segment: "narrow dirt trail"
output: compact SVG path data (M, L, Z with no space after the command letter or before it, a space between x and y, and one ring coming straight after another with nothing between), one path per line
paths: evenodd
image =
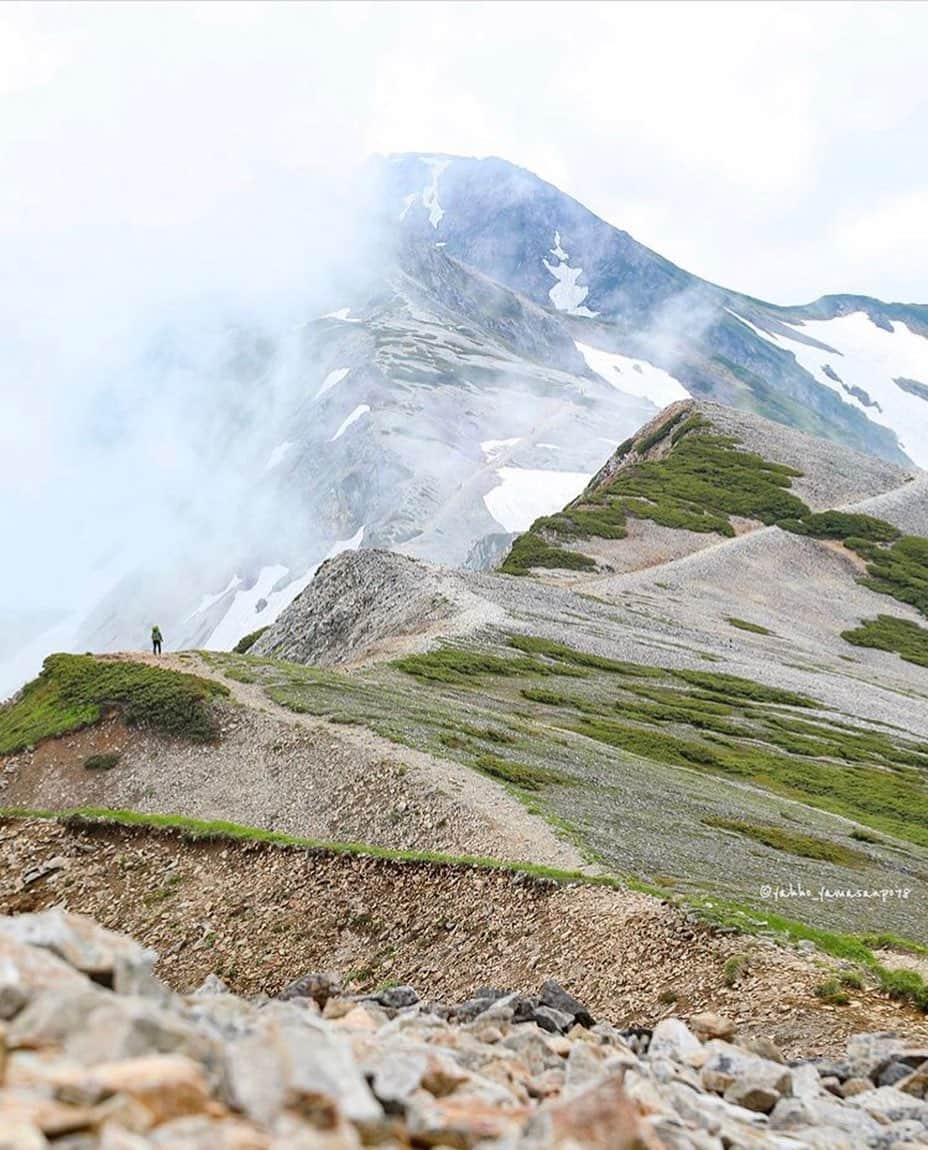
M495 781L460 764L391 741L365 727L335 725L324 718L294 712L268 698L260 684L244 683L228 678L196 652L165 653L161 658L145 653L120 653L109 658L135 661L201 676L221 683L228 688L234 701L249 711L265 715L292 728L316 733L341 745L354 757L371 764L386 759L401 764L412 789L439 790L472 813L493 832L503 850L498 857L588 873L600 873L601 868L589 866L573 846L559 838L542 817L530 814L521 803ZM433 844L423 842L420 849L431 849Z

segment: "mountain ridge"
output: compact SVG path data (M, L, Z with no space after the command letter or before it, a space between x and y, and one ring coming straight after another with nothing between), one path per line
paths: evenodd
M368 165L369 209L389 222L362 268L333 277L332 299L320 314L285 332L243 323L198 348L189 333L166 333L147 353L137 392L178 394L185 451L209 469L201 484L189 484L156 554L148 554L90 609L57 629L54 643L77 650L131 648L158 620L170 646L232 646L238 637L274 620L328 554L345 547L388 547L441 564L492 564L507 541L540 514L555 513L600 467L612 448L656 415L670 399L688 395L741 407L906 466L928 440L928 308L832 294L801 308L772 305L701 280L606 222L552 185L505 162L409 154ZM37 636L20 664L31 674L49 641ZM15 669L0 680L0 694L26 677ZM112 438L119 439L117 404Z

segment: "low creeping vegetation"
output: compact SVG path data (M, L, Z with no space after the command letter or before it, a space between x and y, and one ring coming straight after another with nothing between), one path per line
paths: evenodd
M771 848L805 858L830 862L836 865L851 867L861 866L869 860L864 852L830 841L780 827L753 823L738 819L722 817L708 817L703 821L709 826L729 831L751 839Z
M732 515L778 527L801 536L838 541L867 561L867 574L860 581L870 589L916 607L928 618L928 539L904 535L892 524L867 514L829 510L814 513L805 502L790 490L792 479L803 473L741 449L735 437L717 434L711 423L697 413L684 420L684 409L648 433L623 445L616 454L620 465L594 488L589 488L561 512L537 519L515 542L499 570L512 574L525 574L535 567L595 570L596 561L581 552L561 549L565 542L591 538L624 539L629 517L648 519L661 526L729 537L736 535ZM660 458L643 458L669 436L672 448ZM729 618L731 625L757 631L756 625Z
M117 766L122 756L118 753L101 753L88 756L83 763L84 768L88 770L111 770Z
M831 977L815 987L813 994L825 1003L831 1005L849 1005L850 997L843 988L841 980L837 977Z
M842 632L842 638L853 645L878 649L897 653L903 660L919 665L928 667L928 630L916 623L896 617L882 614L873 619L863 621L859 627Z
M336 854L354 855L391 861L469 867L522 874L563 884L578 884L624 889L626 885L620 877L607 875L589 875L527 862L502 860L483 856L455 856L432 851L398 850L373 846L363 843L315 840L221 820L201 820L173 814L153 814L124 809L84 807L61 811L20 808L0 808L0 821L35 819L48 820L79 828L121 827L164 834L176 834L184 840L201 841L260 843L276 846Z
M544 638L511 634L506 642L520 654L510 657L446 647L398 661L395 668L435 685L479 685L484 699L510 682L524 702L533 706L532 719L548 730L559 728L655 762L734 778L855 820L872 828L928 846L928 746L869 729L795 713L814 711L819 705L809 696L725 673L638 665L584 652ZM827 861L846 866L863 861L850 847L834 844ZM467 754L471 764L481 749L459 737L452 747ZM570 684L550 680L567 677ZM825 853L806 856L826 859Z
M497 633L372 667L354 675L251 657L222 656L222 669L246 668L276 703L332 721L350 719L397 743L453 761L501 780L532 813L542 816L593 863L640 871L642 880L655 880L654 869L646 863L648 817L662 818L671 795L679 795L680 871L673 875L677 891L715 889L711 868L690 860L706 841L705 816L734 817L749 825L731 828L723 849L739 870L724 880L730 897L755 900L762 867L789 867L791 849L821 863L823 879L841 881L831 868L855 866L861 883L892 883L907 852L900 839L928 848L928 743L888 727L858 725L825 708L813 696L715 670L638 664L535 635ZM840 930L884 928L919 935L924 923L916 915L910 932L896 911L876 920L859 904L822 907L823 921ZM782 824L807 839L780 837L765 848L743 830L777 823L780 796L798 804L788 809L808 826ZM840 825L810 807L852 820ZM802 904L799 918L819 913Z
M735 617L728 617L727 622L737 629L748 632L764 635L771 635L774 633L766 627L762 625Z
M410 656L399 660L394 664L400 670L425 680L441 683L464 684L473 681L478 682L486 676L516 676L524 674L539 674L578 675L583 673L565 665L550 668L534 659L516 656L511 658L457 647L445 646L423 654Z
M752 935L761 933L774 936L782 943L813 942L820 952L842 961L853 963L873 977L881 990L895 1000L910 1003L928 1014L928 983L915 971L889 968L880 962L874 953L875 943L887 938L893 941L892 949L920 954L925 948L892 936L851 935L821 930L772 913L762 912L734 903L707 898L691 900L691 905L699 917L711 925ZM843 994L843 987L857 986L860 978L850 971L850 982L846 973L835 977L836 986L826 988Z
M264 633L269 629L266 625L242 637L233 648L233 653L239 654L243 654L247 653Z
M580 566L575 557L569 565L557 562L557 544L565 540L595 537L619 540L626 535L628 516L649 519L662 526L733 536L736 532L728 517L735 515L771 523L788 518L799 518L809 511L804 502L788 490L792 477L801 474L793 468L770 462L753 453L738 450L734 437L713 434L710 423L697 414L685 419L685 408L628 446L621 466L593 490L588 489L562 512L538 519L516 543L499 570L517 574L529 569L532 551L544 551L546 566ZM642 458L670 435L672 449L660 459Z
M593 571L598 567L594 559L579 552L563 549L549 543L539 535L529 531L519 536L514 542L504 562L499 569L503 574L522 575L536 568L548 568Z
M865 540L847 539L844 544L854 550L868 561L867 577L861 580L864 585L879 593L888 595L919 610L922 614L928 617L928 539L915 536L903 536L887 547L879 547Z
M723 970L723 981L725 986L731 988L735 987L749 968L750 960L749 956L745 954L739 954L729 957L725 962Z
M187 674L133 662L100 659L86 655L55 654L48 657L39 676L30 682L11 702L0 708L0 754L14 754L45 739L58 736L95 724L112 711L117 713L129 725L147 726L161 733L202 742L215 739L217 731L210 704L215 697L228 694L227 689L218 683Z
M550 769L512 761L490 754L481 754L474 760L474 764L481 772L527 791L538 791L547 786L572 784L577 781L566 774Z

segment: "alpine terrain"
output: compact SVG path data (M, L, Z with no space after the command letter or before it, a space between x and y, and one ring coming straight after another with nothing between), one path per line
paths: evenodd
M113 650L135 645L157 620L170 645L228 649L243 635L271 621L307 585L320 561L344 549L386 548L425 560L487 570L516 534L578 494L609 452L667 404L690 397L721 402L906 467L928 463L928 307L833 295L799 308L772 305L701 280L646 248L543 180L502 160L415 154L371 159L364 173L367 245L329 286L329 307L287 331L244 320L203 329L192 323L161 332L129 376L133 413L158 423L158 396L175 388L182 397L188 449L204 466L202 489L179 492L172 533L130 570L106 568L97 605L10 653L0 691L14 689L52 647ZM106 393L100 401L112 410L110 439L118 443L125 400Z
M374 159L366 169L379 238L363 271L340 284L328 311L283 334L237 325L190 353L180 336L164 337L145 370L179 381L211 482L181 503L173 546L120 578L85 619L55 622L61 646L0 709L0 1150L427 1150L853 1150L928 1145L928 308L837 295L795 309L763 303L686 274L529 173L500 161L413 155ZM167 642L138 653L156 619ZM21 631L40 650L43 624L30 618Z

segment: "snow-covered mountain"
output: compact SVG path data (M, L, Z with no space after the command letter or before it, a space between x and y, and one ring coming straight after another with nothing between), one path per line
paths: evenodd
M557 314L578 344L596 349L596 368L618 385L635 386L630 366L603 353L619 353L662 369L690 394L728 403L883 456L928 465L928 306L889 304L861 296L827 296L807 306L781 307L709 283L675 266L537 176L499 159L475 160L444 156L400 155L375 162L384 189L381 196L407 234L429 243ZM658 379L653 372L645 394L655 399ZM668 387L663 400L681 398Z
M718 400L904 464L928 465L928 307L881 303L864 297L832 296L803 307L777 307L708 283L668 262L540 178L501 160L407 155L372 159L364 176L386 237L316 314L290 330L228 328L210 341L210 355L188 355L184 333L158 338L129 407L159 393L159 379L182 370L184 411L195 452L203 455L205 481L178 497L177 539L161 540L151 556L116 583L56 644L91 650L141 646L152 622L158 622L170 645L229 647L243 634L271 621L305 587L323 558L345 548L385 547L444 563L488 566L503 553L512 535L573 497L619 443L670 402L690 395Z

